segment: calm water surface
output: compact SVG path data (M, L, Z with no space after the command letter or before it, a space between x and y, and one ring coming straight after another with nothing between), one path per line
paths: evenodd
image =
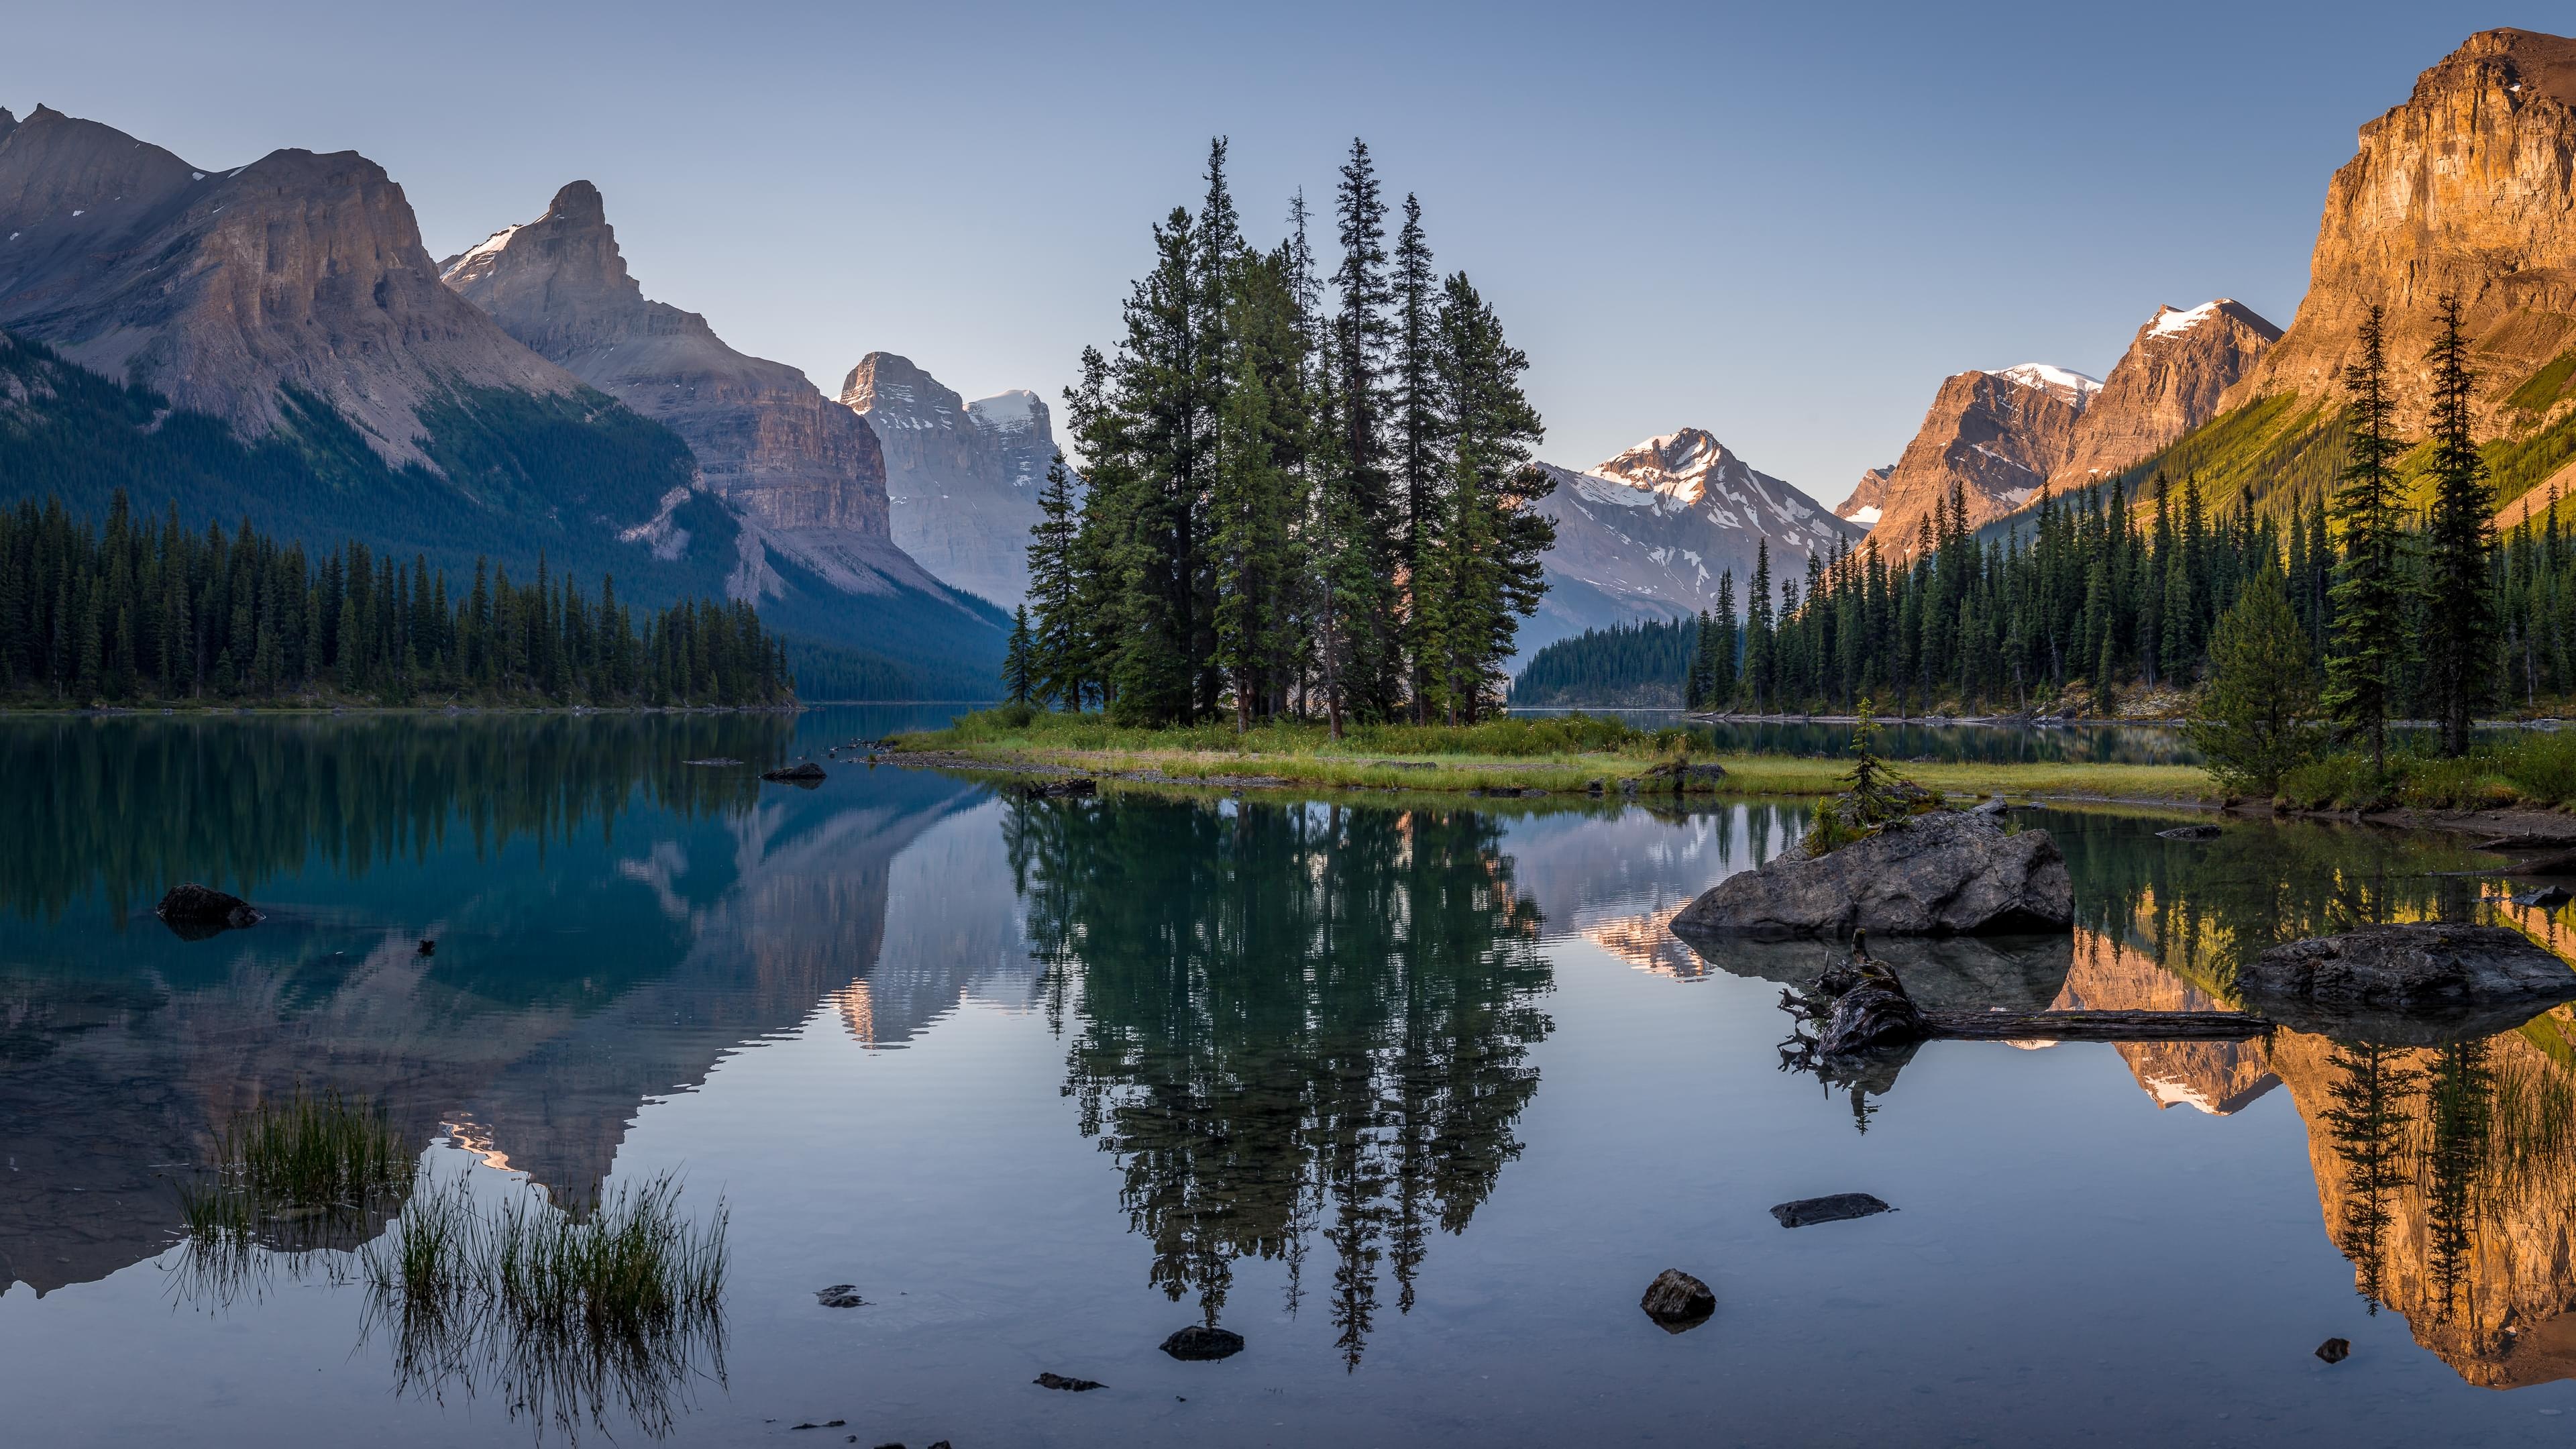
M1779 987L1821 964L1813 945L1692 949L1661 925L1690 896L1795 838L1797 807L1456 809L1393 796L1024 802L939 774L850 765L809 791L686 759L777 760L907 721L846 709L795 718L8 721L0 729L0 1437L13 1444L545 1443L1090 1445L1695 1443L2566 1444L2576 1426L2576 1016L2561 1009L2498 1038L2396 1052L2285 1034L2265 1044L1935 1044L1835 1085L1778 1069ZM688 1212L730 1214L724 1332L675 1371L548 1385L502 1354L424 1360L332 1250L265 1254L244 1274L208 1274L179 1240L178 1191L231 1113L305 1083L381 1099L437 1180L569 1203L676 1169ZM2158 841L2152 818L2053 812L2085 922L2074 938L1885 949L1942 1005L2207 1007L2246 950L2363 918L2498 915L2458 843L2311 826L2238 825L2213 846ZM241 889L272 912L253 929L183 942L148 913L164 886L192 877ZM1721 1308L1693 1332L1660 1332L1636 1299L1666 1266L1707 1279ZM1896 1214L1784 1231L1771 1204L1840 1190L1877 1193ZM1213 1320L1249 1340L1224 1363L1176 1363L1156 1348L1173 1329ZM1083 1395L1034 1387L1041 1370L1103 1381ZM2506 912L2564 950L2565 918ZM868 1305L824 1309L814 1290L846 1282Z

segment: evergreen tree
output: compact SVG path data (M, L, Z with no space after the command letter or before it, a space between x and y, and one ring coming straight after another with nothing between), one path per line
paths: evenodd
M2280 577L2266 570L2249 583L2218 624L2210 647L2214 677L2186 731L2222 782L2236 789L2266 797L2277 792L2282 775L2313 758L2318 750L2318 685L2306 634Z
M2335 521L2342 531L2342 558L2330 597L2336 618L2324 702L2340 730L2367 741L2375 768L2385 768L2386 736L2405 656L2406 592L2400 553L2402 542L2394 464L2404 445L2393 433L2394 400L2388 385L2384 347L2384 309L2373 304L2360 330L2361 355L2344 372L2346 461L2335 497Z
M1008 701L1018 704L1031 703L1035 686L1032 640L1027 609L1024 603L1015 609L1013 629L1009 635L1001 675Z
M2485 464L2472 435L2471 393L2476 377L2469 368L2458 297L2440 299L2440 333L2427 355L2433 374L2430 475L2432 496L2423 527L2424 590L2430 606L2424 635L2426 696L2440 728L2442 753L2455 758L2467 752L2474 713L2489 702L2494 673L2498 618L2490 565L2496 542L2491 517L2495 506Z

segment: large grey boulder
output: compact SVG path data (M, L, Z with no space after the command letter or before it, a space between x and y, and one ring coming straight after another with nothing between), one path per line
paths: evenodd
M1868 838L1810 860L1794 849L1754 870L1729 877L1691 903L1671 922L1675 932L1772 938L1841 935L1863 928L1874 936L1928 936L2070 930L2072 922L2072 885L2064 860L2046 831L2008 832L1992 817L1937 810L1892 822Z
M2396 1044L2422 1044L2509 1029L2549 1006L2576 998L2576 969L2514 930L2503 927L2422 923L2368 926L2338 935L2305 939L2272 947L2238 967L2236 984L2248 1007L2295 1029Z

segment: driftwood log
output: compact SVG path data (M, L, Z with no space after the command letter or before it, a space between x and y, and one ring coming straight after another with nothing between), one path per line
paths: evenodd
M1810 992L1783 992L1782 1004L1801 1024L1820 1023L1819 1035L1809 1039L1801 1030L1783 1048L1825 1058L1936 1039L2158 1041L2247 1039L2270 1033L2273 1022L2241 1012L2054 1011L1925 1012L1914 1003L1892 966L1867 956L1865 933L1855 933L1851 956L1828 969Z

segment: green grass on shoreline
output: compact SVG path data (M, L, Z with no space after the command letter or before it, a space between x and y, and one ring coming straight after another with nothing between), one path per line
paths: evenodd
M895 752L972 766L1048 766L1113 777L1148 777L1147 784L1222 785L1254 778L1294 786L1445 792L1509 789L1581 794L1597 779L1612 793L1634 778L1641 791L1670 792L1667 780L1645 778L1678 761L1721 764L1726 774L1713 784L1693 783L1692 793L1774 796L1825 796L1844 790L1848 761L1775 755L1685 753L1687 735L1676 729L1648 732L1615 718L1581 715L1507 718L1464 726L1356 725L1337 743L1322 725L1271 724L1238 735L1229 723L1155 729L1116 725L1098 716L1001 709L962 715L945 729L897 736L886 743ZM2205 771L2190 766L1969 762L1909 765L1904 771L1925 786L1959 798L1992 793L2194 803L2216 790Z

